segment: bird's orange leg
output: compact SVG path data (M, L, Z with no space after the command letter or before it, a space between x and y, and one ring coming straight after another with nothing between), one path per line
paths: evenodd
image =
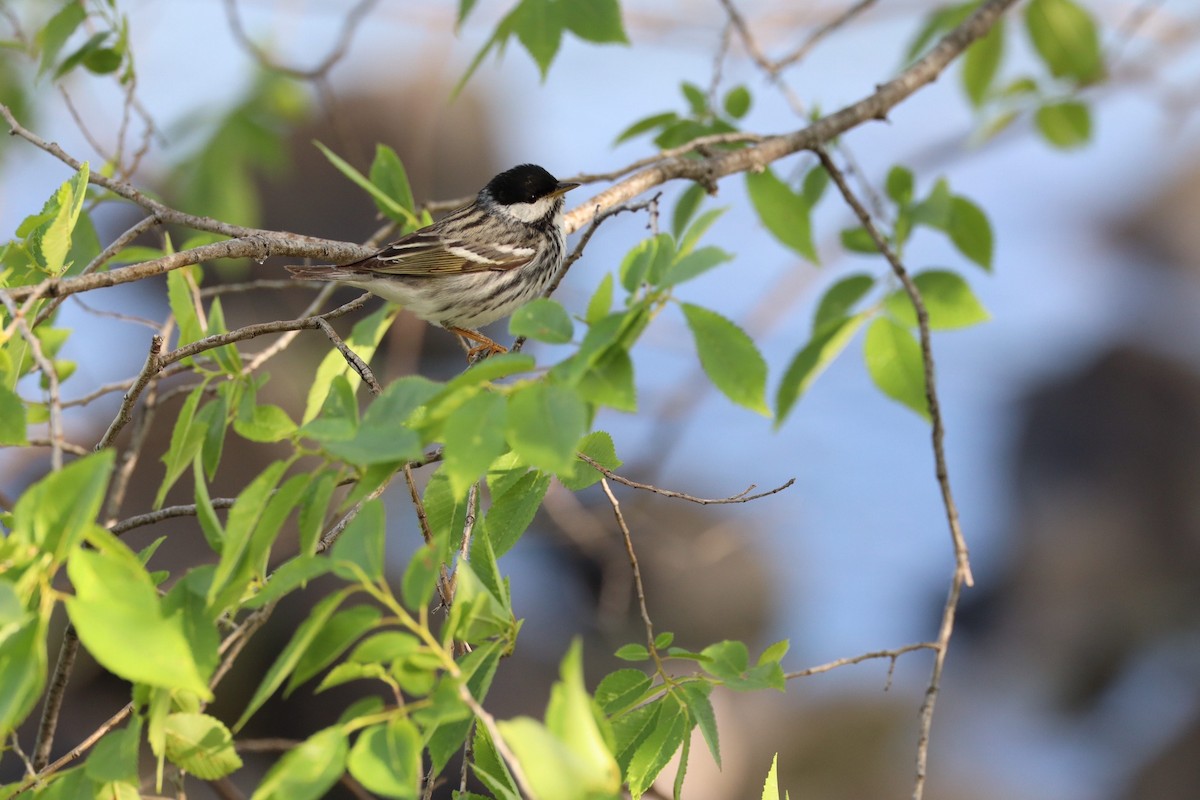
M475 346L469 347L467 354L468 363L473 363L480 358L485 358L495 354L507 353L507 348L479 332L468 329L448 326L446 329L462 338L476 343Z

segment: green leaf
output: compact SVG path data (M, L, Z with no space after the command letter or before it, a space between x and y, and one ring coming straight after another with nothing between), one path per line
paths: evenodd
M26 444L26 411L24 405L18 396L6 387L0 385L0 446L18 446Z
M677 240L681 238L689 223L704 200L706 193L704 187L696 182L683 191L677 200L672 216L672 225L671 232Z
M736 691L749 691L772 688L782 691L785 686L785 679L780 665L774 661L767 661L750 667L747 648L742 642L727 640L705 648L701 654L707 659L700 662L703 669L711 675L721 680L723 685Z
M38 71L39 76L47 72L56 60L59 53L71 35L86 18L87 14L83 4L77 0L68 0L37 34L37 38L41 53Z
M438 547L433 544L426 544L414 553L407 566L401 582L401 596L406 607L414 610L429 605L440 576L441 562Z
M686 704L689 715L694 723L699 727L711 754L717 766L721 768L721 762L718 731L714 711L708 697L708 693L711 689L711 684L693 684L683 684L680 692Z
M318 732L284 755L268 772L252 796L251 800L319 800L337 781L345 769L348 746L346 737L336 725Z
M88 778L97 783L135 783L138 779L138 768L139 742L142 730L141 719L135 716L128 725L109 733L98 741L86 760L84 771Z
M261 607L289 593L295 589L305 586L309 580L329 572L333 567L328 558L300 555L286 562L273 572L263 589L257 594L243 603L241 607L249 609Z
M645 661L650 658L650 654L645 645L631 643L623 646L616 651L614 655L621 660L632 661Z
M864 344L864 353L868 371L878 388L887 396L909 407L928 421L930 417L925 392L924 370L919 344L906 327L886 317L876 319L868 329Z
M766 364L754 343L739 327L715 312L685 302L681 307L691 330L704 371L716 386L732 401L766 416L771 416L765 402Z
M300 552L306 555L314 555L319 541L331 498L338 481L337 473L324 471L319 474L311 491L307 492L301 502L298 517Z
M549 472L557 473L570 471L573 466L575 448L586 430L588 415L587 406L576 391L569 387L540 381L526 386L509 397L506 432L511 447L526 463Z
M859 273L842 278L828 288L819 302L814 316L812 328L814 335L830 324L843 322L857 304L874 286L876 281L872 276Z
M0 694L0 730L10 731L15 729L34 707L40 697L46 681L47 661L46 641L48 621L45 617L25 614L9 581L0 580L0 593L7 595L10 613L15 611L2 627L3 634L0 638L0 685L5 688Z
M313 378L308 394L302 424L306 424L314 418L323 405L335 376L342 375L357 383L360 379L336 348L332 348L320 364ZM351 335L345 338L346 345L368 365L379 342L399 311L395 306L385 305L353 326Z
M1070 149L1080 147L1090 141L1092 133L1092 122L1089 107L1083 103L1074 100L1041 106L1035 113L1035 123L1042 136L1053 146L1063 149Z
M613 715L639 702L653 683L651 677L636 669L627 668L617 670L606 676L597 687L595 694L595 701L606 714Z
M578 381L577 387L582 397L592 404L607 406L619 411L635 412L637 408L637 396L635 383L633 362L629 354L623 347L613 346L608 349Z
M191 463L203 444L208 425L197 424L196 409L207 387L206 381L191 391L181 407L173 428L170 445L162 460L166 467L166 473L155 498L154 507L160 508L167 493Z
M314 139L313 144L320 150L335 168L351 181L369 194L383 213L394 220L406 223L414 227L419 227L420 223L418 218L398 200L393 198L388 191L372 181L322 143ZM351 349L361 356L367 362L369 358L351 345ZM380 156L377 150L376 159Z
M628 786L632 796L636 800L648 789L682 744L689 729L687 716L682 707L669 696L661 701L662 709L652 729L633 754L626 773Z
M619 144L627 140L651 131L668 125L678 120L678 114L674 112L665 112L658 114L652 115L635 122L619 134L613 144Z
M28 252L40 269L53 276L57 276L67 267L66 258L71 248L71 238L82 209L88 184L89 172L88 162L84 162L74 176L63 183L45 203L41 212L35 218L27 219L18 230L18 234L26 237Z
M758 665L773 663L779 663L786 654L790 648L790 644L789 640L785 639L774 643L765 649L758 659Z
M611 435L603 431L595 431L585 436L579 445L579 451L609 469L614 470L620 467L623 462L617 457ZM558 477L565 487L572 491L580 491L598 482L604 475L582 459L577 459L570 472L561 473Z
M1068 78L1082 84L1095 82L1104 76L1105 68L1096 27L1091 14L1072 0L1033 0L1025 9L1026 26L1034 48L1055 78Z
M582 2L561 2L564 26L581 39L595 43L618 43L627 44L629 40L623 26L618 0L586 0Z
M403 164L393 149L387 145L377 144L375 156L369 171L370 182L375 186L394 203L386 203L371 194L379 211L401 225L418 225L414 212L415 205L411 187ZM397 205L406 213L396 213L393 208Z
M553 344L563 344L571 341L573 334L573 325L569 315L560 303L550 298L537 298L514 311L509 324L510 333L514 336L522 336Z
M362 731L350 752L347 761L347 769L369 792L388 798L416 798L419 794L422 774L421 769L422 740L417 728L406 718L397 718L385 724L371 726Z
M176 713L168 716L165 723L166 737L166 756L173 763L202 780L214 780L230 774L242 767L242 761L234 749L231 733L225 725L214 717L198 713Z
M977 6L976 0L968 0L966 2L946 7L939 8L929 14L921 28L906 52L905 57L905 62L911 62L924 52L937 36L959 25Z
M357 466L396 462L420 458L422 454L420 434L405 424L410 415L437 393L439 386L419 376L406 376L395 381L385 388L382 394L375 398L367 409L355 436L349 440L328 442L324 448L332 455Z
M354 565L368 581L381 581L384 575L385 561L384 557L386 529L385 513L382 501L377 498L366 502L335 543L330 556L335 566ZM359 574L352 571L335 570L353 580L361 580Z
M298 627L292 637L271 666L237 722L232 728L239 731L249 719L283 683L340 604L352 590L348 588L327 596L317 603ZM273 768L255 794L257 798L270 781L271 775L277 771ZM262 797L285 797L281 795L270 794ZM276 766L278 768L289 756L285 756ZM293 754L302 749L303 745L292 752ZM343 749L345 745L343 737L342 743ZM317 797L319 793L315 795L303 795Z
M911 203L914 196L915 181L912 171L905 167L897 165L892 167L888 173L885 184L887 195L897 206L906 207Z
M723 263L733 260L733 255L715 246L708 246L693 251L676 260L668 268L659 285L666 287L671 287L692 279Z
M778 752L773 757L771 766L765 781L763 791L761 796L761 800L780 800L778 784Z
M1001 17L988 33L969 47L963 58L962 78L964 90L974 107L980 107L987 98L1003 57L1004 47L1004 21Z
M442 470L449 478L452 491L457 495L463 494L506 449L504 434L505 428L506 406L505 398L498 393L485 391L472 397L449 416L444 426L443 440L444 444Z
M169 305L179 331L176 347L192 343L203 337L203 330L200 324L196 306L196 298L193 292L193 285L188 276L194 276L200 271L197 267L169 271L167 278ZM184 363L191 363L194 359L188 358Z
M707 210L698 216L687 228L680 237L676 249L675 261L679 260L691 253L701 238L711 227L728 210L727 206Z
M751 105L751 96L749 91L744 85L740 85L733 88L725 95L724 102L725 113L736 119L740 119L748 113Z
M564 5L556 0L523 0L509 15L507 20L518 39L533 58L544 81L551 64L559 49L566 16Z
M755 209L764 225L776 239L815 265L819 261L812 238L810 214L811 206L804 197L796 193L769 168L759 172L748 172L746 176L747 189Z
M544 725L526 717L500 722L497 726L525 773L535 796L568 800L615 796L621 784L619 768L607 746L594 716L591 699L584 688L580 648L577 641L569 650L563 661L560 680L552 689Z
M206 680L199 672L178 615L168 618L164 613L156 588L135 554L113 537L101 551L76 549L68 560L67 570L76 594L66 601L68 613L83 644L101 666L123 679L152 686L191 691L205 699L212 699ZM138 647L130 648L129 642L130 631L136 631Z
M208 594L208 602L217 608L223 609L236 600L251 577L245 568L248 560L247 556L252 536L266 509L271 496L288 466L288 462L276 461L263 470L238 496L228 514L219 562L213 575Z
M947 181L943 178L938 180L928 196L914 207L912 216L914 224L923 224L944 231L948 231L950 225L951 209L953 202L953 196L950 191Z
M968 283L956 273L938 270L932 270L917 274L913 279L920 293L929 317L929 325L932 330L945 330L967 327L989 320L989 314L973 293ZM885 299L885 307L898 321L910 328L917 326L916 314L907 293L901 289L894 292Z
M879 254L879 248L874 239L864 227L857 226L845 229L840 232L840 240L842 245L847 251L870 255Z
M82 458L47 476L26 490L14 507L13 534L17 541L31 545L50 555L55 564L62 562L93 524L103 502L114 463L115 452L107 449Z
M283 408L272 404L254 405L252 412L249 416L238 415L234 422L234 429L241 436L249 441L267 443L280 441L288 438L297 430L297 426Z
M614 293L613 288L614 283L612 273L605 273L588 303L584 321L591 325L608 315L611 311Z
M950 206L949 228L948 232L952 241L962 254L990 272L992 262L993 248L993 236L989 220L981 209L965 197L955 195Z
M504 650L503 642L496 641L477 647L459 660L459 666L471 696L479 702L484 702ZM472 727L473 718L469 717L439 724L436 730L428 736L428 748L434 772L439 774L454 753L462 747Z
M496 800L520 800L523 796L502 758L498 754L485 725L476 725L471 749L473 757L472 769L478 779L495 796Z
M509 551L529 527L549 487L550 479L548 475L531 470L521 477L518 481L497 494L494 487L492 505L486 517L488 535L497 558ZM563 474L570 474L564 470Z
M359 605L339 611L329 619L299 660L284 690L285 697L330 664L366 632L376 625L382 613L376 607L365 605Z

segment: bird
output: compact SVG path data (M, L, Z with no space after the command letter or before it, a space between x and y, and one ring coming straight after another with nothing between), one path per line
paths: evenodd
M368 257L345 265L286 266L293 278L333 281L357 287L405 307L421 319L461 336L468 349L468 362L508 350L477 329L509 315L529 301L543 294L563 266L566 252L563 218L564 194L581 184L559 180L541 166L525 163L495 175L480 191L473 201L432 224L402 236Z

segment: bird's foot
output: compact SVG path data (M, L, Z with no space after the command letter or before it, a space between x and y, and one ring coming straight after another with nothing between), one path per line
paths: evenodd
M508 352L507 348L479 332L469 329L448 326L448 330L458 335L466 344L467 340L476 344L467 348L467 360L470 364L496 354L502 354Z

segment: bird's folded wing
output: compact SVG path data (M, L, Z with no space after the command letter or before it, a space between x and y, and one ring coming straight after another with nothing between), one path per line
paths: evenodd
M526 264L535 256L535 248L499 243L477 242L426 234L419 231L392 243L371 258L355 266L374 273L411 276L511 270Z

